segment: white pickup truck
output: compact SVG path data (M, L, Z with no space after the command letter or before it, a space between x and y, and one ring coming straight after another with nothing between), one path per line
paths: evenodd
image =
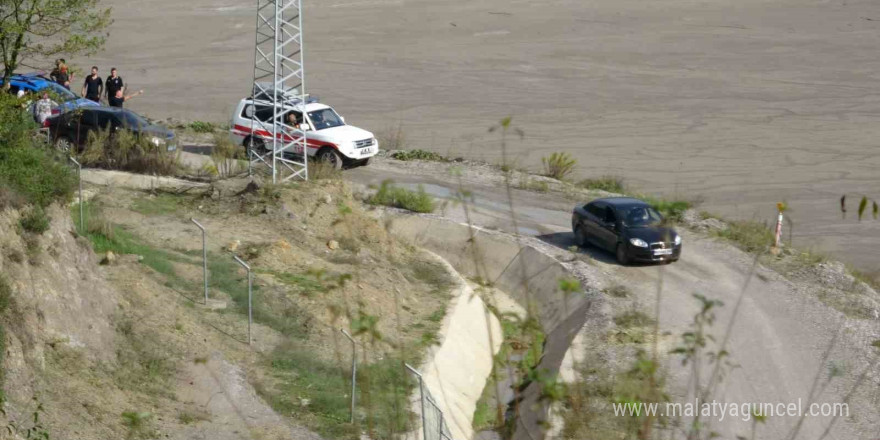
M368 164L369 160L378 153L379 143L371 132L346 124L344 118L339 115L329 106L308 99L305 105L301 102L285 105L285 110L295 115L297 124L306 134L308 155L333 165L337 170L345 166L359 166ZM253 123L252 116L271 127L274 111L273 106L262 101L256 101L252 98L245 98L240 101L233 114L230 126L230 135L233 142L260 153L272 148L272 134L264 127ZM279 139L283 136L295 136L295 132L291 130L286 134L280 134Z

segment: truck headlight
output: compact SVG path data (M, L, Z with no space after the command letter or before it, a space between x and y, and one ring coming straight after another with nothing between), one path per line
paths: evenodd
M631 244L637 247L646 248L648 247L648 245L644 240L637 238L632 238L629 240Z
M675 240L674 238L674 243L677 247L678 246L682 244L682 239L680 235L676 235Z

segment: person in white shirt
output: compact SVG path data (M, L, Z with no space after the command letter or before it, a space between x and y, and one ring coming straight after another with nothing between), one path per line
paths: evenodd
M48 117L49 118L52 114L52 109L58 106L58 104L51 100L48 93L44 92L41 99L37 101L34 107L34 114L36 122L42 125Z

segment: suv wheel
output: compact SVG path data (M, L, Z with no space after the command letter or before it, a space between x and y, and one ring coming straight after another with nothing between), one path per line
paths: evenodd
M333 167L333 169L338 170L342 169L343 162L342 158L338 152L334 149L330 148L325 148L318 152L317 157L318 160Z
M619 264L624 265L628 265L629 259L626 253L626 247L621 243L617 245L616 252L616 258Z
M68 138L64 136L60 136L54 141L54 145L56 149L62 152L67 153L71 152L73 145L72 141Z
M256 155L265 154L266 148L264 141L261 139L251 137L247 137L244 142L245 151L248 157L251 158L251 152Z

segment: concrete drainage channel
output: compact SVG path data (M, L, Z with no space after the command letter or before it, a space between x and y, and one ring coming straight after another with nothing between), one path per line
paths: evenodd
M390 215L390 229L396 236L433 252L444 259L464 277L487 280L496 288L506 293L526 310L530 304L546 334L542 357L538 369L557 375L575 336L589 319L601 319L603 295L594 287L597 283L582 271L571 272L569 264L558 260L542 249L542 243L525 237L520 244L508 234L474 228L430 215ZM480 298L466 288L453 302L443 329L443 344L431 354L422 369L430 386L456 440L473 439L472 419L475 406L491 372L492 358L500 345L500 336L493 335L494 344L489 343L489 328L496 328L498 321L490 314L478 312L486 308ZM513 436L515 440L543 439L547 426L549 406L540 399L542 391L537 383L532 383L521 392L520 413ZM559 280L572 278L580 280L582 292L567 297L560 289ZM490 318L480 318L481 314Z

